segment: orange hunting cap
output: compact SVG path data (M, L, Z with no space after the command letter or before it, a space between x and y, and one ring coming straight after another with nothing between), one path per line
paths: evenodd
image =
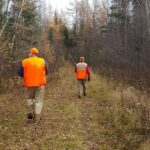
M39 52L37 48L32 48L28 51L31 52L33 54L38 54Z

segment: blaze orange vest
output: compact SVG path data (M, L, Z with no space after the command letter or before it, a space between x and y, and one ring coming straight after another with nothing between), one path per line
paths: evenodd
M87 69L87 64L83 62L82 63L78 63L76 66L77 69L76 76L77 79L86 79L88 75L87 74L86 67Z
M22 64L24 71L23 77L24 81L24 86L29 87L36 87L41 86L46 84L46 77L45 62L43 58L35 57L31 57L24 59L22 62Z

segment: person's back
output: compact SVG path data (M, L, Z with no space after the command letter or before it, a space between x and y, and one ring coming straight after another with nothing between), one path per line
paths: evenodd
M90 81L90 72L88 64L84 62L84 57L80 57L80 62L76 64L75 68L75 72L78 86L78 97L81 98L82 92L85 97L87 93L86 92L86 80Z
M76 75L77 79L81 80L82 79L86 79L88 76L86 68L87 70L87 63L83 62L80 62L76 64Z
M43 58L40 58L36 56L31 57L27 58L22 61L22 65L24 70L24 77L23 75L24 81L24 86L29 87L36 87L41 86L46 84L46 77L45 62Z

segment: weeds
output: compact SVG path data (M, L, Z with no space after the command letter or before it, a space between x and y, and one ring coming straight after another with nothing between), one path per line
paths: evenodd
M88 96L81 99L78 99L76 95L77 89L74 77L73 69L70 65L66 63L64 68L59 68L59 71L53 74L54 79L50 78L49 83L46 88L43 113L43 120L38 124L26 124L26 115L27 111L25 99L26 95L24 90L15 91L16 94L12 93L8 94L4 94L0 96L1 101L0 106L0 149L21 150L27 149L28 150L69 150L150 150L150 143L149 139L150 135L150 125L149 98L146 94L139 91L134 88L121 85L114 87L113 82L109 82L100 76L93 73L91 74L92 79L90 83L88 83Z

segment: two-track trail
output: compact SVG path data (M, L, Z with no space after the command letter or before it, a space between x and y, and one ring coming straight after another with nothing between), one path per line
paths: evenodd
M96 74L92 73L90 82L88 82L88 92L87 96L80 99L77 96L77 92L76 81L73 70L73 67L67 63L56 72L52 74L54 75L48 80L48 84L45 89L44 107L43 108L42 115L43 119L38 123L27 123L26 115L28 111L26 104L26 95L25 90L18 90L15 95L14 92L7 94L0 95L0 150L124 150L129 149L135 150L140 147L140 145L143 140L142 136L137 136L140 138L135 138L135 133L131 131L130 125L131 123L127 115L123 106L123 110L117 97L113 96L112 88L109 87L106 81Z

